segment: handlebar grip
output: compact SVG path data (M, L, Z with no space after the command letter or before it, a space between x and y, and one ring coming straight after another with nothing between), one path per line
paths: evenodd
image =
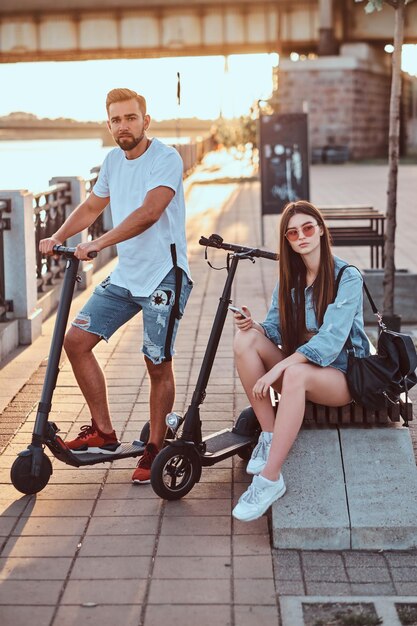
M252 248L235 244L226 243L220 235L212 234L209 238L201 236L199 240L199 244L207 247L211 247L246 255L252 257L264 258L276 261L280 259L278 254L268 251L256 248Z
M59 245L55 245L53 248L53 252L57 254L66 255L72 257L74 256L76 249L75 247L68 247ZM96 251L90 251L87 256L92 259L96 257L97 257L98 252Z

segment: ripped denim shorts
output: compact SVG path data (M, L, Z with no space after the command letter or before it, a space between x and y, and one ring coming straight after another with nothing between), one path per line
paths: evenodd
M175 353L174 345L180 317L182 317L193 283L183 271L179 304L179 314L177 315L174 307L176 282L175 277L175 269L173 268L149 297L133 297L129 290L110 283L110 278L105 279L101 284L96 287L92 295L71 324L75 327L99 336L106 341L124 324L139 312L143 310L143 341L142 352L156 365L166 361L170 361Z

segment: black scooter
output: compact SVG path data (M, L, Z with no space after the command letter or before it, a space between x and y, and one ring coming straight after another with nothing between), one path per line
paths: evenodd
M209 238L201 237L199 243L204 246L210 247L227 251L227 276L222 295L220 299L209 339L192 399L184 418L175 413L169 414L166 419L167 424L175 433L183 423L181 435L174 439L166 442L166 446L159 452L153 462L151 472L151 484L157 495L166 500L176 500L186 495L200 479L203 466L211 466L235 454L245 460L249 459L260 432L260 427L253 409L249 406L241 412L232 429L225 429L203 438L201 429L200 406L205 398L207 386L230 303L231 288L239 261L250 259L253 263L259 257L278 261L278 255L267 251L227 243L218 235L213 234Z
M52 473L52 466L49 458L44 451L45 445L57 459L71 466L78 467L113 461L119 459L139 456L143 454L146 442L141 440L122 444L115 454L86 453L74 454L66 446L62 439L57 434L59 430L55 423L48 421L48 417L51 410L52 395L55 389L59 370L59 363L75 284L79 278L77 274L80 262L74 255L76 249L62 246L54 246L54 252L66 258L66 265L61 294L41 397L37 412L31 443L28 448L19 453L11 468L11 481L17 490L25 494L33 494L42 490L47 484ZM140 439L150 431L148 427L141 432ZM93 259L97 253L92 251L89 256Z

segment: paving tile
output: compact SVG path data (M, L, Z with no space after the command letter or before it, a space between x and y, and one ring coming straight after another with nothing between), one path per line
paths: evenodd
M417 567L417 551L409 551L407 552L386 552L385 556L387 560L392 567L408 567L406 566Z
M88 603L115 605L127 605L142 604L144 597L146 586L146 580L90 580L87 585L84 580L70 580L67 585L60 605L78 605Z
M233 534L235 535L244 534L242 535L256 534L265 534L268 530L268 517L265 515L260 518L250 523L236 520L233 517Z
M391 577L387 567L379 567L381 568L373 567L364 567L360 568L354 567L347 567L346 570L348 574L349 580L353 583L370 583L391 582Z
M120 500L131 499L135 500L142 499L159 499L152 489L151 485L133 485L129 477L129 482L125 484L105 484L102 492L100 496L100 500L109 499L111 500L116 499L122 499ZM129 471L131 477L134 468L132 467Z
M2 626L28 626L28 624L46 625L50 623L53 614L55 610L53 606L1 606L1 622Z
M234 603L238 605L246 604L253 605L259 604L262 605L276 605L276 593L273 579L257 579L255 576L248 579L234 579Z
M272 560L270 555L263 555L259 556L234 556L233 561L234 577L243 579L248 578L273 578L272 565Z
M38 517L34 518L23 518L17 523L16 527L13 531L13 535L23 536L34 535L47 535L51 536L56 535L76 535L80 536L83 533L88 521L86 517Z
M116 556L152 556L155 544L155 535L132 535L124 536L112 535L110 541L107 536L97 536L89 535L83 538L80 550L79 556L83 557L94 556L106 556L111 557Z
M0 557L0 579L3 580L64 580L69 570L72 560L71 558L57 557L38 557L35 559L32 557L18 557L14 558L8 557Z
M349 583L339 582L334 583L332 582L316 582L306 581L306 585L307 595L327 596L338 595L344 596L347 595L351 595L351 589ZM365 593L361 595L368 595Z
M344 560L347 567L386 567L387 563L384 554L367 552L357 551L344 551L342 554Z
M415 598L417 595L417 586L415 582L395 582L394 584L397 595L406 596L413 596L415 602Z
M224 535L214 536L216 535L207 536L195 535L173 537L169 535L163 535L159 537L157 552L157 558L165 556L218 556L229 557L231 553L230 537Z
M396 567L391 569L392 577L395 582L412 582L416 583L416 595L417 593L417 567Z
M80 580L84 579L89 580L136 579L143 579L148 577L151 563L150 556L113 556L102 556L78 557L75 562L70 577L71 580Z
M67 484L64 489L61 485L52 485L47 485L47 487L37 495L37 500L51 499L59 501L61 500L88 499L95 500L100 490L100 484Z
M3 557L9 556L14 557L60 557L73 556L76 552L79 541L79 535L74 536L54 536L52 541L50 537L36 536L19 537L13 536L9 538L2 552Z
M275 566L274 571L275 579L279 585L282 581L302 581L304 577L304 572L300 566L291 566L285 567Z
M276 582L276 590L278 595L287 595L294 596L305 595L305 590L303 581L289 581L281 580Z
M303 566L307 567L312 566L339 567L343 567L344 566L342 558L341 553L337 552L309 551L301 551Z
M375 582L376 583L351 583L352 595L365 596L379 595L384 596L391 595L395 595L395 587L393 583L383 582L379 583ZM416 586L414 586L414 594L416 591Z
M301 567L301 551L291 550L279 550L273 549L272 553L274 564L278 567L284 569L287 567Z
M0 500L0 517L17 517L23 512L29 501L31 497L27 496L18 500L13 498L9 498L4 500Z
M233 543L233 553L235 556L242 555L242 556L255 555L254 556L263 554L270 555L271 553L270 539L269 534L257 534L255 535L235 535L232 537Z
M142 498L138 500L129 499L125 500L99 500L93 513L95 517L106 516L144 516L149 515L154 516L158 516L161 506L161 501L153 498L151 499L146 499Z
M234 609L235 617L235 626L252 626L256 623L256 626L279 626L279 620L277 606L244 606L246 605L241 606L235 605Z
M207 584L211 584L211 579L229 579L231 575L231 559L227 556L182 556L169 557L157 556L155 562L153 573L153 579L183 579L202 578L207 579Z
M6 604L9 605L43 605L48 606L55 605L58 599L59 594L62 587L62 581L29 580L25 581L19 580L3 580L0 586L0 605Z
M193 517L191 518L179 516L174 516L170 517L164 517L161 531L161 535L230 535L231 517L227 516L199 517Z
M90 606L86 607L80 606L62 606L59 608L52 626L73 626L77 625L84 626L113 626L117 624L124 626L135 626L139 625L142 606L136 604L134 605L120 605L114 606L106 605Z
M196 604L230 604L231 598L230 581L225 579L213 580L208 585L207 580L193 580L153 579L150 587L149 604L160 604L162 598L166 604L185 604L189 603Z
M312 581L321 582L325 582L326 581L334 583L343 583L349 581L343 566L336 567L328 566L310 566L304 568L304 577L307 582L314 582Z
M203 498L199 499L191 499L183 499L179 501L166 502L164 514L168 517L171 516L226 516L231 514L231 506L230 499L207 499Z
M199 626L231 626L231 609L229 604L213 606L214 605L202 605L198 606L185 604L177 606L169 604L160 604L159 606L155 605L151 605L147 607L145 620L146 626L160 626L163 624L169 624L169 626Z
M26 508L22 515L23 518L28 517L54 517L58 518L67 517L87 517L91 514L94 503L94 500L44 500L46 499L33 501Z
M147 535L155 533L158 526L159 517L155 516L136 516L118 517L97 517L92 519L87 531L87 536L96 535Z

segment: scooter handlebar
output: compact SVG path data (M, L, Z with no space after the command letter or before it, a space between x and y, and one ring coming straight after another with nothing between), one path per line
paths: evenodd
M257 248L252 248L224 242L222 236L213 233L209 238L201 236L199 242L200 245L224 250L246 255L252 257L264 258L276 261L279 260L279 255L275 253Z
M73 257L75 253L76 249L75 247L69 247L58 245L57 245L53 247L53 252L56 254L65 255L69 257ZM98 253L96 252L98 251L92 251L88 253L88 257L92 259L96 257Z

